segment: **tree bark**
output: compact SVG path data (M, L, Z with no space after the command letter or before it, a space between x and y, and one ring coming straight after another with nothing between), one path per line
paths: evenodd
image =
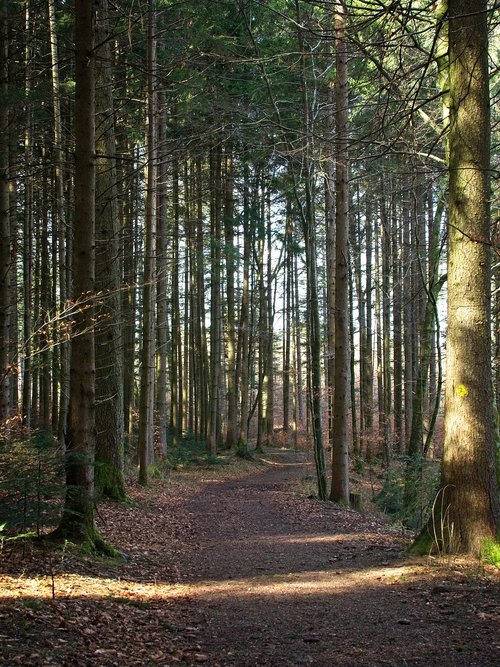
M441 550L479 554L486 540L496 540L500 526L500 505L494 458L495 434L492 387L490 310L491 304L490 128L487 19L487 0L477 0L472 11L468 0L449 0L449 64L450 86L448 268L448 311L447 364L445 399L445 435L440 488L445 514L439 517L436 509L431 520L434 536Z
M94 471L95 429L95 370L94 337L95 247L94 243L95 209L95 58L94 45L95 23L95 6L92 0L76 0L75 12L76 53L75 138L75 194L73 261L73 281L76 304L73 317L74 321L70 368L70 403L69 424L66 457L66 492L63 513L58 529L54 532L54 537L87 544L92 549L103 548L103 543L96 530L94 522Z
M332 451L332 481L330 499L334 501L342 501L349 505L349 452L348 429L350 361L349 318L349 200L348 177L348 91L347 46L345 39L345 28L346 10L343 3L339 3L335 10L336 72L336 124L337 142L336 165L336 202L335 211L336 233L335 290L335 376Z
M10 369L9 350L10 328L10 291L9 287L10 265L10 211L9 184L9 111L8 102L9 78L8 65L9 59L8 36L8 17L7 0L2 0L0 7L0 92L5 101L0 107L0 256L0 423L4 422L9 416L10 410L10 396L9 377Z
M143 288L143 312L142 333L141 374L139 408L139 439L138 443L139 463L139 483L145 486L148 482L148 468L154 460L154 435L153 412L151 408L154 404L154 393L155 331L155 247L157 202L156 175L157 166L156 99L156 15L153 0L150 1L148 13L148 92L147 158L146 183L144 259Z
M96 117L98 128L96 139L97 165L96 194L96 289L99 295L99 306L97 310L96 349L96 425L97 431L96 454L96 486L105 496L115 499L125 499L123 438L124 434L123 401L123 336L121 316L122 297L120 292L121 274L119 247L120 222L118 215L115 130L112 79L110 68L111 57L108 0L96 0L97 12L97 24L96 37L99 45L96 70Z

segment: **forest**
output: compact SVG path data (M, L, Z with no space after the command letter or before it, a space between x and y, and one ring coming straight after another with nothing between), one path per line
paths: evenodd
M360 535L383 516L405 536L404 549L418 555L479 557L498 566L500 559L500 209L499 198L500 20L497 0L14 0L0 0L0 539L3 553L41 549L55 600L54 545L80 544L86 554L128 559L130 547L101 520L101 510L114 527L140 503L166 497L163 512L182 533L193 520L186 507L175 516L175 489L204 489L205 475L239 476L276 465L280 485L289 464L291 479L307 466L308 497L297 511L306 524L309 501L312 525L332 509ZM268 657L216 658L201 651L179 660L217 664L307 664ZM140 658L129 664L174 664L170 658ZM495 664L490 654L483 662L469 658L448 664ZM35 657L22 664L70 664ZM277 492L267 478L270 514ZM331 658L310 664L349 665ZM104 656L89 664L117 664Z

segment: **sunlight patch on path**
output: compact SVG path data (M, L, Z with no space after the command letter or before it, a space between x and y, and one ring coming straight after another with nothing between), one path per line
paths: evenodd
M162 599L198 598L222 601L237 598L275 598L283 596L307 596L340 594L366 588L379 588L399 580L411 571L408 567L398 566L343 572L336 572L331 570L281 574L264 574L232 580L204 581L194 584L168 584L161 582L138 582L127 580L117 580L69 574L54 577L46 576L31 578L2 576L0 580L0 599L17 599L28 598L51 599L54 591L54 598L94 598L150 601Z
M411 572L410 568L396 566L364 570L346 571L338 572L330 570L282 574L265 574L233 580L201 582L190 586L189 594L193 597L222 601L229 599L242 598L264 597L273 598L284 596L312 596L335 595L367 588L381 588L400 579Z
M247 544L251 542L255 544L269 544L273 547L281 545L288 545L329 544L333 543L339 545L357 543L367 543L373 548L385 546L380 544L385 535L376 533L341 533L337 534L321 533L314 534L308 533L297 533L299 534L271 535L258 535L250 537L246 536L232 540L225 539L226 545L236 544L243 542ZM213 541L207 540L204 545L210 545ZM214 540L214 544L218 544L218 540Z
M188 591L188 586L181 584L168 584L161 582L139 582L123 579L111 579L71 574L63 574L53 576L39 576L35 578L4 576L0 577L0 599L32 598L49 599L53 597L54 589L54 599L61 598L120 598L134 600L179 598L185 596Z

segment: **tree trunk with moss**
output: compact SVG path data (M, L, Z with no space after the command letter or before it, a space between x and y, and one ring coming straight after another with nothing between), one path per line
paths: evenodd
M495 431L493 409L490 318L491 309L490 184L490 130L488 73L487 1L478 0L472 13L469 0L448 0L450 89L448 267L448 322L444 452L442 466L440 496L428 527L441 550L466 553L480 553L485 540L495 540L500 526L500 507L494 457ZM425 539L422 535L416 546L423 546Z
M97 313L96 346L96 425L97 431L95 485L104 495L116 499L125 499L123 440L124 436L123 397L123 339L121 321L120 263L119 242L120 223L118 213L116 165L114 156L116 152L112 84L110 65L111 60L108 9L108 0L97 0L97 39L99 47L96 71L96 109L98 129L96 139L97 165L96 198L96 288L100 301Z
M66 490L63 512L59 526L52 536L86 545L88 549L102 548L104 544L97 532L94 521L94 502L95 398L94 311L93 305L95 288L95 249L94 245L95 209L95 60L94 45L95 23L95 4L90 0L77 0L75 8L76 55L75 134L75 191L73 262L73 285L76 304L73 319L73 335L70 364L70 393L69 422L66 457Z

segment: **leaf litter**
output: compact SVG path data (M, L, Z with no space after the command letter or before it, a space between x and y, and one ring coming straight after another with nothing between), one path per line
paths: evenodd
M57 553L42 544L6 547L1 554L0 585L0 665L131 666L135 665L288 666L295 665L336 666L439 666L490 667L500 663L499 621L500 601L498 571L475 562L455 559L408 559L403 554L409 538L392 529L383 518L352 511L307 497L301 481L313 470L304 453L278 449L266 453L266 462L241 462L236 458L231 465L176 471L147 490L134 485L129 491L134 505L101 502L97 525L108 541L126 556L120 560L91 558L69 548Z

